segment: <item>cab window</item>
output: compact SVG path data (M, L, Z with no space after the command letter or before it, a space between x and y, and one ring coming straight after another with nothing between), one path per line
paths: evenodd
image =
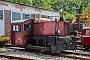
M30 31L30 27L31 27L30 23L24 23L24 30L26 31Z
M90 35L90 30L86 30L86 35Z
M21 25L16 25L16 32L21 32L22 30Z

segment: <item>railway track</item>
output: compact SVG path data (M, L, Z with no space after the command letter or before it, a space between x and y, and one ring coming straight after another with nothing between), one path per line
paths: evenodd
M65 51L62 52L65 54L67 55L65 56L70 56L71 58L71 55L73 59L74 57L81 60L90 60L90 54L87 54L75 52Z
M90 57L90 55L87 54L75 53L74 52L67 52L67 51L63 51L62 54L52 53L52 54L51 53L46 53L46 54L50 54L54 56L66 57L65 58L79 59L79 60L90 60L90 58L88 59L88 58L82 58L82 57L80 57L80 56L86 56L86 57L88 56L88 57ZM71 56L71 54L74 54ZM77 56L74 56L74 55L77 55ZM81 55L79 56L79 55ZM79 57L78 56L79 56Z
M0 55L0 57L8 58L9 59L20 60L33 60L35 59L30 59L18 57L14 56L4 55Z
M89 54L82 54L83 53L69 52L69 51L63 51L63 53L62 54L58 54L58 53L51 53L51 52L41 52L41 51L37 51L37 50L28 50L28 49L20 48L19 46L17 49L16 47L7 47L8 49L15 49L15 50L26 51L26 52L32 52L32 53L38 54L39 52L40 54L45 54L45 55L59 56L59 57L63 57L63 58L70 58L70 59L79 59L79 60L90 60L89 57L90 57L90 55ZM82 56L82 57L79 57ZM84 57L84 56L86 56ZM72 54L73 54L73 55ZM71 55L72 55L72 56ZM84 58L83 57L84 57ZM86 57L86 58L85 58Z

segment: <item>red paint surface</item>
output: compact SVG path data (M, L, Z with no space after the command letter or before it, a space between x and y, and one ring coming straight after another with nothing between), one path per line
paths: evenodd
M86 29L82 29L82 35L86 35L85 32L86 34Z
M65 27L64 30L64 34L65 36L69 36L70 34L70 23L66 22L64 26Z
M80 31L79 30L79 26L80 24L78 22L77 24L73 24L74 26L74 30Z
M83 39L81 43L82 44L90 45L90 36L83 36Z
M10 25L10 43L13 45L15 45L15 31L13 31L13 25ZM15 26L15 25L14 24L14 26Z
M55 33L55 23L53 22L50 22L46 23L39 23L34 25L34 35L54 35Z
M57 29L60 30L59 36L60 35L62 35L63 36L65 32L64 33L65 29L64 31L65 26L64 28L64 22L59 22L57 26Z
M15 45L19 46L23 46L21 47L25 46L26 43L27 45L29 38L30 37L25 37L24 38L23 33L16 33L15 36Z
M44 35L55 35L55 23L53 22L47 22L49 23L45 23L43 27L44 27L44 32L43 30Z
M22 33L15 33L15 45L19 45L22 46L23 44Z
M55 28L58 30L60 30L59 36L60 34L62 36L69 35L69 23L65 22L48 22L46 23L39 23L34 25L34 35L55 35Z

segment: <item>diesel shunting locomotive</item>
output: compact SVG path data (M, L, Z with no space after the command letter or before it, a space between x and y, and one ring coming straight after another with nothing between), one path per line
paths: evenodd
M57 22L57 20L53 21L51 21L47 19L43 19L37 18L39 19L35 19L21 20L15 21L11 23L10 28L10 37L11 35L10 40L11 44L14 45L27 48L28 49L32 49L41 50L55 52L60 53L64 50L71 49L75 50L77 45L76 41L74 37L75 36L70 36L70 23L68 22L58 20Z

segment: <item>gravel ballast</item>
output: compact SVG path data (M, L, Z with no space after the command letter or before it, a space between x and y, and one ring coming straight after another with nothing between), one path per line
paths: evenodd
M31 59L40 60L80 60L78 59L73 59L61 57L57 56L45 55L41 53L36 54L34 53L22 51L18 50L10 49L1 48L3 49L0 49L1 50L2 50L0 53L0 55L15 56L18 57Z

